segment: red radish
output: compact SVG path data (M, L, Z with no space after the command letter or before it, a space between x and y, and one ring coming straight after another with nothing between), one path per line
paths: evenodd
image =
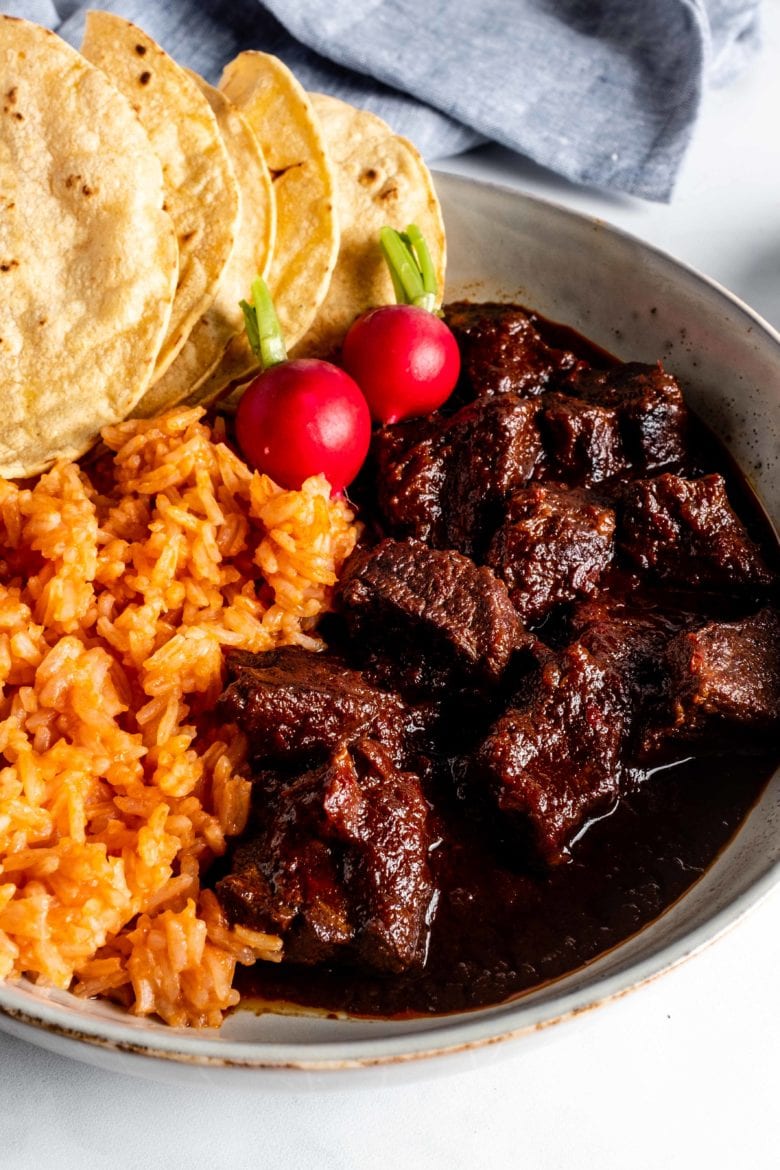
M311 475L324 474L334 491L341 491L354 479L363 464L369 448L371 424L366 400L352 378L330 363L314 359L297 359L271 367L249 384L240 401L237 414L236 431L241 450L251 464L283 487L296 489Z
M266 285L258 278L252 284L253 305L242 302L250 342L264 369L249 385L240 400L236 421L236 435L240 447L248 462L286 489L299 489L306 478L320 473L327 478L334 492L340 492L354 479L368 454L371 432L370 412L361 390L347 373L330 363L315 359L287 360L278 320Z
M412 416L427 414L442 405L454 390L460 370L460 355L454 336L442 320L427 310L411 305L381 306L360 316L352 325L344 340L342 351L343 364L362 389L374 418L383 423L393 423Z
M392 423L410 417L426 414L442 405L454 390L460 371L460 354L453 334L435 313L436 281L427 247L418 228L411 224L403 235L389 228L381 229L380 240L400 303L372 309L358 317L347 333L342 348L342 363L359 385L368 402L373 418L382 423Z

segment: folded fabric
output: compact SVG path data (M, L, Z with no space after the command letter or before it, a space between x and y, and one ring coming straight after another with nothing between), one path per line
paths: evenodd
M694 127L706 83L730 80L757 44L759 0L470 0L354 0L341 4L328 0L230 0L165 0L103 0L102 6L139 23L180 61L214 80L228 57L245 48L260 48L284 58L308 88L326 91L372 109L415 142L429 159L457 153L486 138L503 144L577 182L625 191L648 199L667 201ZM48 24L78 46L85 7L70 0L0 0L0 9Z

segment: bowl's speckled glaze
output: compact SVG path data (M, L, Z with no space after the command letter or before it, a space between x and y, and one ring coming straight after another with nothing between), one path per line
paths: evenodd
M109 1068L165 1079L252 1077L269 1087L341 1082L378 1067L387 1075L403 1076L424 1057L463 1054L507 1038L542 1036L552 1024L576 1018L677 965L728 928L780 880L780 772L776 774L738 834L702 879L655 923L585 968L504 1005L451 1017L414 1021L352 1021L300 1015L234 1013L218 1033L172 1030L157 1022L129 1017L105 1003L78 1000L66 993L46 991L25 983L0 985L0 1028L55 1050ZM723 289L648 246L597 221L511 191L447 175L436 176L448 230L449 261L447 298L518 300L579 331L623 359L652 362L660 358L680 379L694 408L726 442L776 523L780 514L780 335Z

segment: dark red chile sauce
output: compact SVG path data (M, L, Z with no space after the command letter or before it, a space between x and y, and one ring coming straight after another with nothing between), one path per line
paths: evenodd
M722 758L684 763L648 778L607 817L591 826L573 849L573 861L546 874L525 874L497 861L494 838L453 806L444 819L446 840L433 854L433 866L440 895L432 925L427 963L422 973L381 978L343 968L261 964L238 969L237 986L243 997L289 1002L358 1016L403 1017L452 1012L498 1003L582 966L653 920L700 877L740 824L761 791L771 769L771 761L762 757L732 761Z
M682 759L652 771L635 774L635 782L611 812L582 830L572 847L570 861L551 870L534 872L511 865L496 846L496 825L457 799L458 781L444 760L431 793L440 822L440 840L430 856L438 893L425 968L410 974L385 978L342 967L258 963L252 968L238 968L237 983L245 1007L248 1001L282 1002L363 1017L399 1018L454 1012L499 1003L579 968L649 924L691 887L733 836L759 796L778 759L767 754L737 755L720 754ZM726 476L731 500L771 564L779 564L777 539L744 477L716 439L697 422L694 448L702 466ZM614 359L572 330L533 316L547 343L572 350L593 365L607 367ZM709 616L731 617L727 604L720 615L709 608ZM617 575L613 587L619 597L621 582ZM647 590L646 604L652 605L652 592Z

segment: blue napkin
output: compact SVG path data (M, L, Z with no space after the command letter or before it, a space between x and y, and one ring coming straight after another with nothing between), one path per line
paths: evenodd
M707 83L725 82L735 75L758 43L758 0L346 0L229 0L100 0L94 5L117 12L140 24L178 60L215 81L228 58L249 47L277 54L291 66L306 88L328 92L373 110L416 143L429 160L461 151L485 139L497 141L576 182L624 191L650 200L669 201ZM49 25L78 47L86 6L76 0L0 0L0 9Z

